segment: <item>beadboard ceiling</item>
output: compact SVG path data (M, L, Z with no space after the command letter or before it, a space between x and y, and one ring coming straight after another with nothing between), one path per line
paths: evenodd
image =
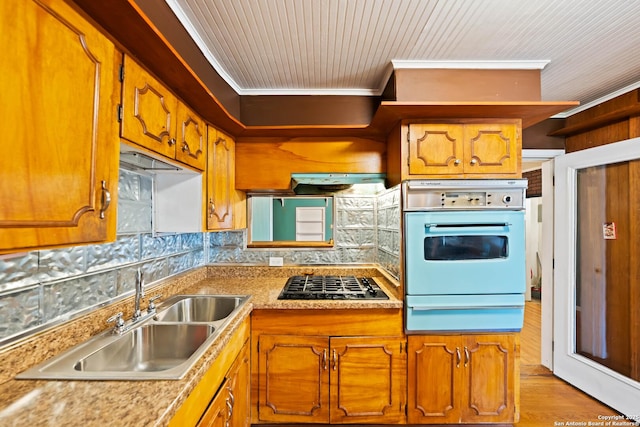
M583 105L640 86L640 1L627 0L279 0L165 0L218 73L241 95L331 94L354 95L379 95L394 67L428 67L435 61L438 66L498 67L542 67L542 101L580 101Z

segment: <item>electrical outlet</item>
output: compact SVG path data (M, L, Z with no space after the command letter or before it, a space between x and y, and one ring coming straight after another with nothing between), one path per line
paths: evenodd
M277 266L282 267L283 265L283 257L269 257L269 266Z

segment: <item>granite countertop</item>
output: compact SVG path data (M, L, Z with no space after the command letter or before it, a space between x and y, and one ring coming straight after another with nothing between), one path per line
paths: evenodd
M323 309L402 308L402 300L395 297L394 281L374 267L360 268L327 267L305 268L295 267L276 270L262 267L227 266L223 267L206 267L181 279L176 279L163 286L154 287L148 292L160 292L167 297L174 294L209 294L252 295L249 303L236 313L209 348L181 380L141 381L104 381L8 380L0 385L0 426L75 426L108 425L163 426L167 424L224 348L238 327L254 309ZM307 301L276 300L289 275L312 274L364 275L373 276L389 296L389 300ZM39 334L21 347L0 351L0 358L8 361L4 374L13 376L17 373L56 354L51 348L56 347L65 349L87 339L78 337L73 328L84 328L92 331L103 326L87 326L87 321L103 325L105 314L130 303L127 299L117 307L108 307L109 311L92 315L90 319L64 325L48 333ZM64 341L79 340L62 346L50 344L57 338Z
M403 301L395 297L389 278L375 270L354 267L350 268L331 269L327 267L310 269L291 268L273 272L279 276L271 277L265 274L260 277L233 277L226 268L210 267L208 277L195 284L192 288L187 288L184 292L252 295L252 302L254 309L324 309L329 308L346 309L399 308L403 308ZM288 278L294 275L304 275L305 273L331 275L355 275L359 277L373 277L376 282L385 292L389 296L388 300L379 299L345 300L281 300L277 299Z

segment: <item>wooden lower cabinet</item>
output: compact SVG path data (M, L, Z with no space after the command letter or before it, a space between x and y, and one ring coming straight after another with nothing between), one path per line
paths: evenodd
M169 427L202 426L233 427L248 427L250 419L250 319L246 318L236 332L232 335L223 349L175 414L169 423Z
M408 401L407 422L411 424L515 423L519 418L519 336L515 333L510 334L474 335L417 335L408 337Z
M344 337L277 335L259 335L258 356L258 379L259 383L258 404L259 422L266 422L359 424L368 423L379 423L394 424L403 422L405 417L406 364L405 339L400 337Z
M243 348L235 361L229 370L221 387L202 416L197 425L199 427L248 427L250 418L249 383L250 372L249 357L250 346L247 344Z
M229 395L230 410L228 427L249 427L250 423L250 410L251 406L250 399L250 346L248 342L243 348L227 374L227 383L225 387Z
M200 420L197 425L199 427L228 427L228 422L230 410L229 411L230 401L229 394L227 390L229 380L225 380L220 390L213 399Z

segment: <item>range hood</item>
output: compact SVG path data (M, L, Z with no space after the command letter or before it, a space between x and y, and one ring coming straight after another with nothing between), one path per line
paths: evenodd
M132 146L131 146L122 142L120 144L120 165L132 170L152 172L170 172L181 171L184 169L178 166L151 156Z
M349 189L356 184L380 184L384 185L385 178L385 174L375 173L296 173L291 175L291 189L295 194L304 195L316 195L331 194Z

